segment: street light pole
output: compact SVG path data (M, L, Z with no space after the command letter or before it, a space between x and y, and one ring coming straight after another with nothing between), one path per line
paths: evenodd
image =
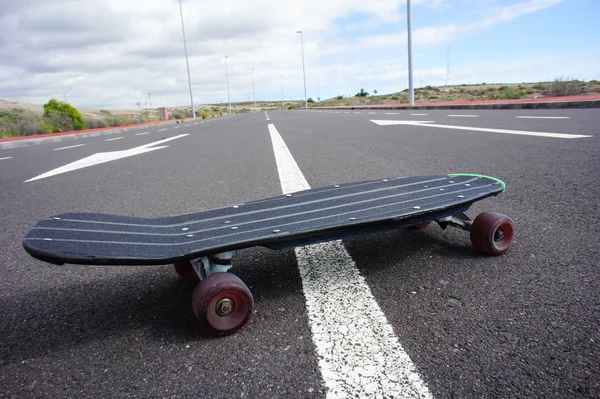
M232 111L231 107L231 104L229 86L228 75L227 62L227 58L230 56L225 56L225 65L226 73L227 91L228 96L229 112L230 116Z
M304 59L303 42L303 38L302 31L297 31L297 33L299 33L301 37L302 58L303 67L304 87L305 109L306 107L307 109L307 103L306 84L305 65Z
M252 73L252 83L253 89L254 105L254 109L256 112L257 108L255 92L254 75L253 73L254 69L254 68L251 69Z
M188 59L186 42L185 35L183 16L182 9L181 0L179 0L182 29L183 36L184 48L187 69L188 81L190 96L192 111L192 115L194 120L196 119L195 110L193 99L191 83L189 64Z
M284 109L284 105L283 92L282 75L280 75L281 92L281 104L282 110Z
M318 79L318 99L316 100L320 101L320 79Z
M409 103L412 107L414 104L414 91L413 80L412 57L412 43L411 20L411 0L407 0L407 27L408 49L408 64L409 86Z

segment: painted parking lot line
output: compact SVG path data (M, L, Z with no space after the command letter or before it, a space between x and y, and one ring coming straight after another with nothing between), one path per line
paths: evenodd
M64 147L56 148L53 150L56 151L68 149L84 146L86 145L84 144L79 144L75 145L68 146Z
M362 275L340 240L295 248L313 341L315 345L322 377L328 390L327 398L360 398L364 397L381 398L431 398L428 388L416 371L416 367L404 350ZM309 185L279 133L272 123L268 127L271 138L283 194L309 189Z
M570 117L558 116L517 116L514 118L523 119L551 119L555 120L566 119L570 119Z

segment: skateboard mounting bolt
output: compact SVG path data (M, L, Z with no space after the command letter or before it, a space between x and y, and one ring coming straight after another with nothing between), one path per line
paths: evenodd
M181 231L186 231L190 229L186 227L181 229L183 230Z
M187 237L193 237L193 234L188 234Z
M350 220L353 221L357 219L355 217L351 217Z
M470 184L465 184L465 186L470 187Z
M451 180L448 182L451 183L451 184L455 182Z
M42 240L47 241L52 241L52 239L50 238L45 238Z
M420 206L415 206L412 208L416 209L420 209Z
M230 229L235 230L239 228L236 226L234 226Z
M387 182L389 180L387 179L383 179L383 182Z
M219 316L227 316L231 314L232 314L235 309L235 302L230 298L224 298L220 300L219 300L216 305L216 311Z
M286 194L286 197L292 197L292 194Z
M464 195L458 195L458 198L464 198Z
M232 223L230 222L232 221L226 221L223 223L228 224Z
M429 186L428 185L424 185L424 188L428 188Z
M238 208L239 206L238 205L234 205L233 208Z
M273 229L273 233L278 233L281 231L279 229L275 229L274 231Z
M444 188L440 188L439 191L445 191L445 189Z
M61 220L61 218L59 217L53 217L54 220Z
M335 185L334 187L339 188L340 186L339 185Z

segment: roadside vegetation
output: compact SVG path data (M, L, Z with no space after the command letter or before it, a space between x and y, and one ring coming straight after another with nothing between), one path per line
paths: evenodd
M470 85L441 86L437 87L427 86L415 89L414 93L416 102L475 101L554 97L593 94L600 94L600 82L593 80L587 82L574 79L566 79L562 77L550 82L512 84L491 84L485 83ZM399 104L408 103L408 89L398 92L376 95L371 95L361 87L359 92L353 95L340 95L314 104L314 106L342 106ZM377 89L372 91L377 94Z

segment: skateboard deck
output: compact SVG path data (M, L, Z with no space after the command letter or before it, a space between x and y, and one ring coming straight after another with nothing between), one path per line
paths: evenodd
M322 187L217 209L183 215L149 219L113 215L86 213L67 213L40 220L26 235L23 241L24 249L34 257L50 263L61 264L65 263L95 265L153 265L166 264L254 246L262 246L278 249L401 228L424 223L463 213L476 201L504 192L504 183L494 178L476 175L431 175L423 176L381 179Z

